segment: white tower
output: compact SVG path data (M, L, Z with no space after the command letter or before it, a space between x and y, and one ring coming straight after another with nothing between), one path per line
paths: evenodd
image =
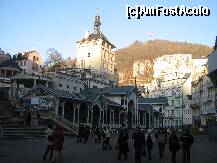
M90 34L87 31L85 34L85 38L82 39L76 43L77 52L76 50L77 61L76 65L80 68L88 68L96 70L99 74L109 77L109 78L114 76L115 51L114 53L115 46L104 36L100 30L100 24L101 26L100 17L98 14L95 16L94 27L94 32Z

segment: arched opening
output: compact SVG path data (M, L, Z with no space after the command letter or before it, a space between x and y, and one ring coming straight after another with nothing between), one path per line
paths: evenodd
M150 114L146 113L146 127L148 130L149 126L149 115Z
M123 125L124 125L124 113L122 111L120 114L120 124Z
M69 102L67 101L64 106L64 118L67 120L72 122L73 121L73 117L74 107L72 102Z
M94 128L99 125L100 114L100 110L98 106L96 105L94 105L92 115L92 127Z
M82 123L87 123L87 119L88 109L88 105L86 103L82 103L80 106L79 113L79 122Z
M128 104L128 117L127 115L128 119L127 118L128 121L128 128L132 128L133 122L133 113L135 109L134 103L131 99L130 102Z

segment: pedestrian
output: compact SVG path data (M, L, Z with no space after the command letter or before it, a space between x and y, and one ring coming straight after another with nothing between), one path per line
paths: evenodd
M37 113L38 125L42 124L41 123L41 117L39 111Z
M46 160L46 157L50 150L50 160L52 160L53 152L53 134L54 132L52 128L52 125L48 125L48 127L45 131L46 141L46 146L47 146L45 151L43 155L43 161Z
M123 153L126 161L127 159L127 152L129 152L129 147L128 142L129 136L127 130L128 129L122 129L124 130L120 130L117 143L116 145L116 149L117 148L119 149L118 156L118 160L121 160L121 156Z
M61 126L58 125L58 127L57 125L54 131L54 134L53 141L54 139L53 143L54 151L52 159L52 163L56 163L55 162L58 154L60 160L62 160L62 156L61 152L63 148L64 136L64 132Z
M84 143L87 143L90 132L89 126L86 125L84 128Z
M167 142L166 133L162 130L164 129L160 129L159 133L157 135L157 139L159 154L160 158L162 159L164 154L166 143Z
M106 130L107 130L105 126L104 126L102 130L102 145L104 150L107 150L106 139Z
M151 160L152 159L151 154L151 153L153 146L153 142L150 134L149 133L146 141L147 150L148 154L148 159Z
M99 143L101 143L102 135L102 126L100 124L99 129L98 142Z
M106 134L106 143L107 149L111 150L112 148L110 142L110 135L111 129L110 131L109 125L106 129L105 136Z
M99 141L99 129L96 125L96 128L94 130L94 137L95 143L98 143Z
M193 144L194 140L193 136L191 135L188 128L187 128L183 134L182 135L180 139L180 140L183 144L182 145L183 149L182 147L183 151L183 163L186 163L186 161L189 163L190 163L190 153L191 145Z
M180 145L177 137L174 130L172 130L171 133L169 140L169 150L171 151L172 155L172 162L175 163L176 163L176 154L179 149L180 149Z
M145 148L145 138L144 134L143 134L138 126L137 125L136 130L133 134L132 139L134 139L135 156L135 163L141 163L141 160L142 150L145 150L142 148Z
M79 124L78 135L77 143L78 141L78 143L82 143L82 139L83 131L84 129L82 124Z
M31 113L28 113L26 118L27 126L30 127L31 127Z

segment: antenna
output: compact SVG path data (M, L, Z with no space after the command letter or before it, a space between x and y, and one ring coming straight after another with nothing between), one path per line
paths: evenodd
M99 8L97 8L96 11L96 15L99 16Z
M149 39L149 40L153 40L154 33L150 32L148 33Z

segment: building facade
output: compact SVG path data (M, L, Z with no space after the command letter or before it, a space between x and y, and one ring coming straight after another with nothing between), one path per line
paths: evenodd
M172 55L165 55L154 60L154 81L152 81L152 87L151 85L149 96L153 98L162 97L168 97L168 105L165 109L164 118L164 127L172 127L179 128L184 125L189 125L190 120L189 118L192 112L190 111L185 111L190 109L189 106L190 101L188 97L191 95L192 68L192 54L176 54ZM184 104L188 103L188 105Z
M94 28L94 32L92 33L87 32L85 33L85 37L76 43L76 50L77 62L76 64L78 68L84 68L82 69L89 68L93 69L96 71L100 74L105 76L110 79L114 79L115 54L115 50L114 52L115 47L103 34L100 30L101 21L100 20L100 16L98 15L96 16L95 17Z

